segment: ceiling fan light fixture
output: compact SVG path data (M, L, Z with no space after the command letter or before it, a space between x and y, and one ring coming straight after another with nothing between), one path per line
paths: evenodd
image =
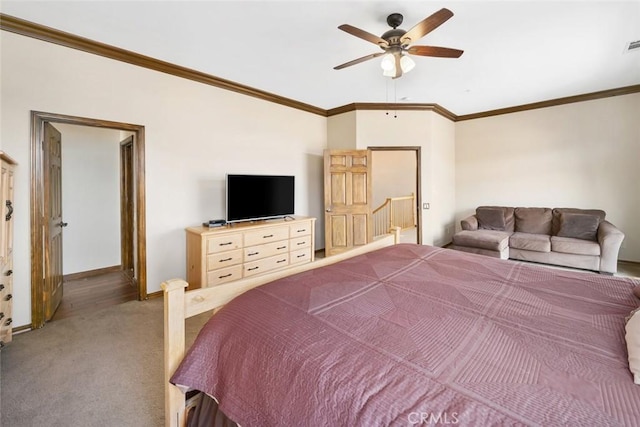
M414 68L416 64L415 63L409 56L405 55L403 55L400 60L400 65L403 72L404 73L406 73L410 71Z
M395 65L392 69L386 70L383 71L383 76L388 77L395 77L396 72Z
M382 60L380 64L382 69L386 72L393 70L394 74L395 72L395 59L393 55L394 54L388 53L384 55Z

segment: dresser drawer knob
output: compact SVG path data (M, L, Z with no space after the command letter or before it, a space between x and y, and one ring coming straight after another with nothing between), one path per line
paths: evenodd
M264 235L263 238L272 238L273 236L273 234L269 234L271 235Z
M275 248L278 250L286 249L288 247L284 246L280 246L280 247Z
M3 312L0 312L0 320L4 318L5 316Z
M303 245L307 243L305 242L299 242L297 243L298 247L299 245Z
M4 274L7 276L11 276L13 272L11 269L9 270Z
M230 245L234 242L227 242L223 243L220 243L219 246L225 246Z
M248 268L248 271L251 271L259 269L259 268L257 265L256 267Z
M12 321L12 318L8 318L6 322L4 323L7 325L11 325Z
M5 298L5 301L8 301L12 299L12 294L8 294Z
M226 278L232 276L232 273L231 273L217 277L220 279Z
M227 258L219 260L219 262L227 262L232 260L232 258Z
M254 256L259 254L259 252L251 252L253 253L248 253L247 256Z
M5 287L5 285L4 284L0 284L0 291L2 291Z
M297 258L301 258L307 256L304 254L299 254L301 255L297 255Z
M279 263L286 262L286 259L284 259L276 261L276 263Z

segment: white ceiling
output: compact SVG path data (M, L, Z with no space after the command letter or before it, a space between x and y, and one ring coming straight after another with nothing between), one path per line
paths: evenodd
M333 108L355 102L387 102L434 103L460 115L640 84L640 50L625 52L628 42L640 39L640 0L622 2L604 1L374 1L20 1L2 0L0 9L3 13L193 69L325 109ZM386 16L394 11L404 14L404 30L443 7L450 9L455 16L414 44L459 48L466 52L458 59L413 57L417 65L413 71L396 80L383 77L378 58L337 71L332 67L380 50L377 46L337 29L338 25L347 23L379 36L387 30Z

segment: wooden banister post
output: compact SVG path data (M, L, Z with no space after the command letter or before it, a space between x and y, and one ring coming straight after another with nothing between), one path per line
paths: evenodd
M393 226L394 222L394 214L393 203L392 198L387 198L387 202L385 202L389 204L389 220L388 227L389 229Z

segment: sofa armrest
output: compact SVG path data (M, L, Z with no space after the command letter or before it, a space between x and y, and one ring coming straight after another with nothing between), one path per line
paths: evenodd
M462 230L468 230L473 231L478 230L478 221L476 216L475 215L471 215L471 216L461 220L461 224Z
M608 221L602 221L599 226L597 233L597 239L601 249L600 272L613 273L617 273L617 264L619 251L625 234Z

